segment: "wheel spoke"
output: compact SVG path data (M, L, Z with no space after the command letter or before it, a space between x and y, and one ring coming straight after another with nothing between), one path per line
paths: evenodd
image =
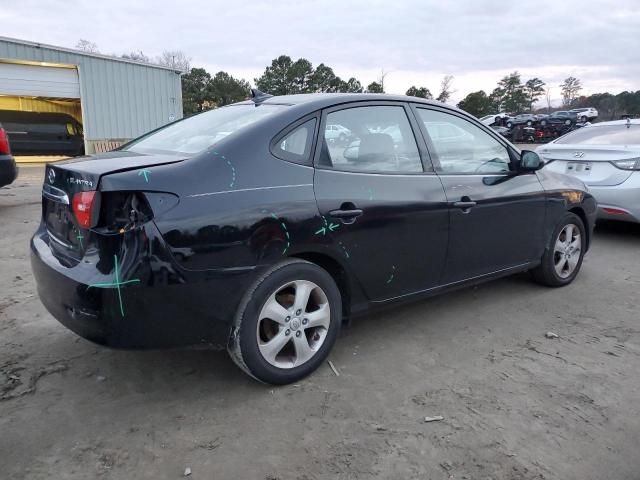
M304 363L310 359L316 352L311 348L308 342L306 335L302 334L299 336L294 336L294 345L296 353L295 365L300 365Z
M559 235L556 241L554 249L554 252L557 252L564 253L565 249L565 244L561 239L561 235Z
M264 358L271 363L274 363L276 356L280 353L291 337L285 334L286 329L282 329L279 333L275 335L272 339L265 343L259 343L259 348Z
M289 316L288 310L278 303L274 295L272 295L263 308L260 320L264 318L268 318L282 325L286 324L285 323L285 317Z
M567 245L568 246L571 242L573 238L574 227L573 224L568 224L565 228L565 245Z
M570 275L575 269L578 263L580 257L578 252L578 254L574 254L570 256L567 260L568 268L567 274Z
M328 303L321 304L319 309L313 312L306 314L305 316L308 320L308 322L305 326L305 328L320 327L329 328L330 320L330 308Z
M569 245L572 249L575 252L579 252L581 248L581 239L580 235L576 235L575 239L572 241L571 242Z
M561 257L559 261L556 262L555 267L556 272L561 278L565 278L566 276L564 271L567 264L567 260L564 256L562 257Z
M305 312L309 299L313 287L310 282L303 281L299 281L295 283L295 289L294 312L300 310L303 312Z

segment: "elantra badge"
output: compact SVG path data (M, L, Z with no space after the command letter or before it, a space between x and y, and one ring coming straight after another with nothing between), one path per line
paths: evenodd
M55 172L53 169L49 169L48 174L48 179L51 184L53 184L55 180L55 176L56 176Z
M584 152L578 151L576 153L575 151L573 155L574 157L575 158L582 158L584 156Z

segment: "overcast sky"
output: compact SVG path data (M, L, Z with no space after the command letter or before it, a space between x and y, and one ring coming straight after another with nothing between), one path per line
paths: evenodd
M427 86L435 95L444 74L454 75L455 101L472 91L483 89L489 94L501 77L515 70L521 71L523 81L536 75L552 87L552 97L559 98L558 84L569 75L581 78L585 92L640 90L640 0L595 1L591 0L516 1L464 0L390 0L240 1L113 0L91 1L67 0L0 0L0 35L73 48L80 37L95 42L102 53L109 54L141 50L151 58L166 50L183 50L192 60L192 66L202 66L212 73L222 70L251 81L279 54L308 58L313 64L326 63L342 78L356 76L365 86L379 77L381 69L388 71L384 88L391 93L404 93L410 85Z

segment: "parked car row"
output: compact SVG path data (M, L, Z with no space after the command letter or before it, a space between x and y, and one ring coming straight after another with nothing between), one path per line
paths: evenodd
M510 129L518 125L534 126L539 123L541 126L563 124L568 126L580 123L593 122L598 116L597 110L593 108L579 108L565 111L557 111L550 114L544 114L522 113L514 116L504 113L489 115L480 118L481 122L488 126L503 126Z
M531 124L534 126L529 126L525 123L514 125L510 128L493 125L491 128L506 138L516 143L545 143L564 135L569 132L589 124L581 123L547 122L545 121L543 126L541 122Z

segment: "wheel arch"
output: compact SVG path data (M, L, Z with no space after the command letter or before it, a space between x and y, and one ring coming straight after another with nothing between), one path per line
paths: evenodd
M290 256L290 258L297 258L308 261L319 266L329 273L335 282L339 289L341 294L342 304L343 320L347 319L351 316L352 303L354 296L354 287L346 268L337 260L331 256L324 253L310 251L305 252L298 252Z
M591 236L591 232L589 226L588 220L585 211L580 207L574 207L568 210L568 211L578 216L582 221L584 226L586 238L586 246L588 251L590 246Z

